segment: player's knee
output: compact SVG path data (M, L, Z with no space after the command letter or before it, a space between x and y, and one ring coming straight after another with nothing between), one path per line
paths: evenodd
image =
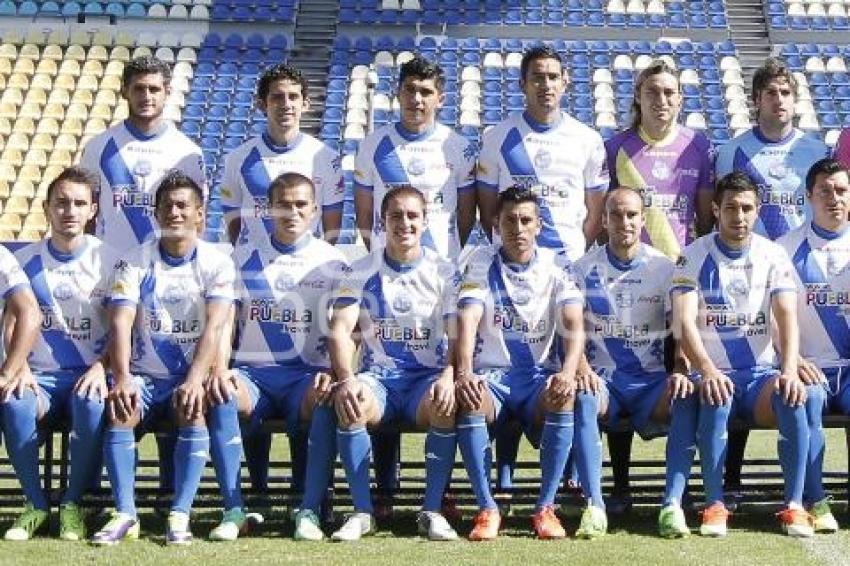
M826 404L827 400L827 395L824 387L820 384L806 385L807 399L806 406L816 410L822 410Z
M601 401L599 396L593 393L584 391L580 391L575 395L574 410L579 413L588 417L586 418L595 418L599 415Z
M20 418L26 416L31 416L35 418L39 418L39 404L37 396L30 390L25 390L19 397L11 393L7 399L3 400L0 404L4 420L8 423L10 421L16 421Z

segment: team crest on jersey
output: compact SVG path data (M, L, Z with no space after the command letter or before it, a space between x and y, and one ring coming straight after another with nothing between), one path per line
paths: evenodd
M149 176L152 172L153 168L151 162L145 159L141 159L136 162L133 168L133 175L140 177L145 177Z
M181 286L177 285L170 285L163 291L162 300L164 304L172 305L180 303L183 300L186 293L185 289Z
M615 303L618 308L629 308L633 307L634 303L634 297L630 291L621 291L616 293L615 298Z
M288 292L295 288L297 283L293 277L286 273L282 273L275 279L274 286L275 290L283 292Z
M62 282L53 289L52 294L54 298L58 300L63 301L70 299L74 296L74 289L70 284L66 282Z
M515 305L523 306L529 304L533 295L531 289L524 287L520 287L515 290L512 298Z
M727 292L733 295L739 296L743 296L749 294L749 287L746 281L742 279L735 279L730 281L726 288Z
M401 314L405 314L409 312L412 308L412 302L410 298L403 295L399 295L394 298L392 305L394 311Z
M785 177L789 174L789 169L784 163L780 162L774 162L768 169L768 175L775 179L781 179Z
M662 161L659 160L655 161L651 171L653 176L657 179L661 180L665 180L669 179L671 173L668 164Z
M552 164L552 156L547 150L543 149L539 149L534 157L534 165L537 170L540 171L548 169Z
M427 168L425 163L421 158L415 157L411 159L406 168L408 173L413 176L420 176L425 173Z

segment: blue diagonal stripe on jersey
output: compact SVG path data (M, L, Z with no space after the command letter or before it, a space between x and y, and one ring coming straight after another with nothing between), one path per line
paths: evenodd
M528 344L524 341L522 331L517 331L514 327L519 323L520 328L527 325L530 329L531 324L522 324L528 322L520 315L508 293L500 268L500 262L497 260L492 263L488 272L488 285L490 289L496 291L492 294L495 308L501 307L505 315L509 316L512 323L510 328L505 328L503 323L501 328L506 346L511 359L511 366L517 368L521 367L530 368L535 366L535 359Z
M400 185L409 185L410 183L404 167L395 150L395 147L389 136L384 136L378 144L374 154L374 162L377 172L385 186L390 187ZM380 208L380 202L377 208Z
M269 350L277 363L284 365L295 365L304 366L308 365L297 351L291 336L284 329L280 322L270 321L255 321L266 342ZM255 250L241 268L242 276L248 295L246 300L259 299L265 299L276 304L276 298L264 272L264 267L259 251ZM284 358L281 353L291 357Z
M763 223L766 234L772 241L788 232L790 228L787 220L780 211L780 206L766 203L762 203L759 212L759 216ZM771 185L753 165L749 156L740 147L736 149L733 161L733 170L743 171L756 184L763 190Z
M740 330L734 327L716 328L716 332L726 353L731 367L736 368L750 368L756 366L756 359L746 338L733 336ZM715 306L732 305L723 288L720 279L719 269L713 257L709 254L702 266L699 276L699 284L706 306Z
M364 283L364 296L369 298L364 302L373 317L394 326L399 326L386 301L380 273L375 273ZM417 369L423 367L411 351L407 349L405 341L393 341L381 339L380 343L385 354L393 360L398 368L405 369Z
M112 191L106 198L112 198L116 187L124 187L128 190L133 188L135 193L137 188L132 174L122 158L118 147L113 138L106 145L101 155L100 166ZM139 243L143 242L146 237L153 232L153 226L145 206L126 206L120 205L121 211L127 219L136 238Z
M264 201L267 199L268 189L272 180L269 175L261 156L257 148L253 148L248 155L240 168L240 172L245 182L252 199L259 198ZM261 220L267 234L273 233L274 227L274 222L268 213L272 203L268 203L269 210L267 210L265 215Z
M820 306L814 305L815 310L835 350L842 359L850 358L850 331L846 318L842 315L837 306ZM804 240L796 251L792 259L795 268L800 278L804 284L817 283L822 285L829 282L811 253L811 248L808 240Z
M41 333L44 340L51 352L52 357L62 369L87 369L87 365L72 338L63 330L56 328L45 329L42 325ZM35 254L23 269L29 279L35 296L42 310L51 310L54 317L59 317L63 314L54 300L44 270L43 262L40 254Z
M599 271L598 266L594 266L585 279L586 299L589 310L597 316L606 317L617 318L608 296L606 288ZM606 336L603 340L609 354L616 364L618 369L630 373L643 373L643 369L639 359L631 348L626 347L624 340Z
M521 134L518 129L514 128L508 132L500 149L503 158L511 176L515 178L532 178L535 185L539 183L534 166L526 150ZM542 223L542 229L537 241L540 246L560 250L566 249L556 228L552 213L545 198L538 196L539 211ZM527 183L519 183L527 186Z
M157 337L149 327L143 331L149 333L154 350L164 366L172 376L183 376L189 371L189 364L181 347L173 342L169 338ZM156 296L156 279L153 273L153 265L151 265L142 280L140 288L140 300L142 307L148 311L145 315L145 319L152 314L163 310Z

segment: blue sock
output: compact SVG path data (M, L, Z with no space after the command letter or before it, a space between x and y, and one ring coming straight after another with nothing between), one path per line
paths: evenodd
M783 474L785 503L795 502L802 505L802 499L808 458L807 453L809 445L809 434L806 411L804 407L791 407L785 404L778 393L773 393L771 400L772 406L777 420L779 432L777 447L779 459Z
M684 399L679 398L672 401L670 425L666 448L666 467L665 490L663 506L673 504L681 506L684 493L690 473L696 451L696 445L698 414L698 400L696 392Z
M247 466L253 489L261 494L267 492L268 482L269 463L271 443L271 434L259 430L255 430L252 426L250 430L243 430L243 447Z
M371 440L365 426L350 430L337 429L337 441L340 458L345 469L354 508L356 512L372 513L372 504L370 492L369 475L371 444Z
M288 433L289 446L292 469L292 477L291 488L294 493L303 494L304 488L307 458L308 448L308 431L302 428L298 422Z
M178 429L177 441L174 454L175 484L175 495L171 510L189 513L205 467L210 447L210 439L206 426L185 426Z
M825 448L825 437L822 424L822 417L826 402L826 394L823 386L819 385L807 386L807 400L805 405L809 429L809 443L804 495L808 503L815 503L825 498L822 479L823 463Z
M457 441L465 467L480 509L496 509L497 505L491 494L489 474L492 459L489 434L487 429L486 418L482 415L461 415L457 422Z
M101 463L97 453L102 450L105 402L100 399L91 399L72 393L71 397L72 431L70 438L70 448L71 470L68 488L63 497L63 503L71 502L78 503L82 496L91 484L92 478Z
M234 395L227 402L210 408L208 417L211 455L225 510L243 507L240 479L242 448L242 441L239 423L238 402Z
M306 463L306 478L301 508L312 510L318 515L325 497L332 477L333 467L336 457L336 420L335 413L332 407L328 405L315 405L310 424L307 456Z
M370 435L372 439L372 454L376 485L378 490L386 494L392 494L396 490L399 477L399 460L401 435L394 431L376 431Z
M25 390L19 399L13 393L2 406L3 423L6 439L6 448L16 474L19 480L26 499L37 509L48 510L49 506L40 484L39 467L39 442L37 428L37 422L38 402L36 394L31 390Z
M573 440L574 430L574 413L570 411L560 411L558 412L546 412L539 449L541 473L541 485L537 508L553 505L557 491L562 479Z
M575 413L575 432L576 438L574 451L579 480L592 505L603 510L605 505L601 490L602 458L602 443L598 421L599 399L596 395L580 391L576 396Z
M173 431L172 432L156 433L155 436L159 458L159 471L160 493L170 494L174 492L175 484L175 475L174 464L172 456L174 454L176 443L176 435Z
M442 498L451 473L455 458L457 443L457 436L454 429L439 428L431 426L427 434L425 444L426 489L423 506L423 511L441 511Z
M706 503L723 502L723 471L728 443L727 436L728 421L731 410L731 401L724 405L701 404L699 408L697 440L700 452L700 457Z
M112 427L106 430L104 445L104 458L117 511L135 517L137 516L134 497L136 462L137 455L135 437L133 429Z

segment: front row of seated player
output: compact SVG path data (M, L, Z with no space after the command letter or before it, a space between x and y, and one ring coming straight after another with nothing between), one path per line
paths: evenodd
M598 416L610 422L626 414L639 432L652 421L670 421L666 491L658 527L663 537L689 534L680 503L697 445L700 449L707 502L700 533L725 536L727 518L720 484L729 415L780 428L778 449L786 486L782 527L795 537L838 528L819 485L824 443L820 424L826 376L837 386L848 356L847 323L832 303L816 294L838 292L850 258L847 223L850 182L842 166L828 159L813 166L806 183L815 219L781 246L750 233L758 211L758 190L745 176L733 173L717 182L713 208L719 229L688 247L676 265L640 240L644 213L641 194L625 187L609 192L603 218L609 241L570 265L535 244L541 221L535 193L515 186L499 195L496 218L498 245L475 251L463 275L420 245L426 220L422 194L408 186L390 190L380 207L387 234L387 246L349 266L339 251L309 234L316 208L311 181L297 174L282 174L268 188L275 229L268 240L238 249L234 261L196 236L203 223L202 194L193 180L176 172L165 178L154 199L160 236L128 257L115 260L108 247L82 232L95 210L92 183L84 171L69 169L51 185L45 205L52 231L50 238L19 251L20 268L8 253L0 251L10 348L3 370L2 414L9 454L28 502L5 538L23 541L47 524L48 505L38 481L36 420L72 416L71 482L60 509L60 537L76 541L87 536L77 502L98 466L96 454L101 443L116 506L115 514L91 541L109 545L140 534L133 498L137 436L156 419L167 418L179 427L174 457L176 492L165 535L168 544L190 543L189 513L209 452L226 506L222 522L209 535L216 540L234 540L248 524L239 489L241 443L266 417L284 417L292 428L309 421L309 446L304 497L296 517L296 539L322 540L319 510L338 452L352 493L354 511L331 539L352 541L375 531L369 491L370 428L399 419L426 429L426 492L417 527L431 540L451 540L458 536L440 512L440 500L459 446L480 509L469 537L476 541L496 538L501 520L489 486L490 429L509 417L519 420L541 455L541 490L532 523L539 538L564 538L565 532L552 507L571 446L576 446L578 474L590 500L575 534L585 539L603 535L608 527L600 488L601 462ZM797 319L819 322L827 337L818 341L804 333L802 355L813 359L801 363ZM670 373L663 364L669 325L679 339ZM357 341L363 348L362 372L351 367ZM240 337L228 371L233 319ZM802 288L816 290L814 300L796 301ZM846 406L842 387L837 404Z

